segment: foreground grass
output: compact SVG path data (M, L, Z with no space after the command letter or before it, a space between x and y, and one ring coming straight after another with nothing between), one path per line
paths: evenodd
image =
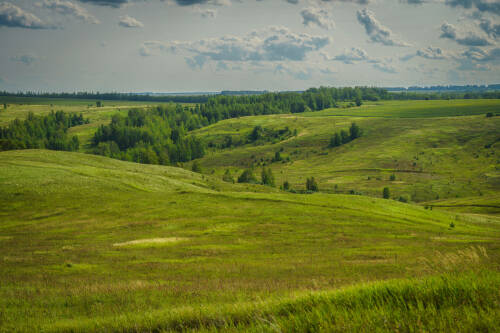
M436 251L455 252L476 245L484 247L489 257L488 269L497 270L500 259L500 225L497 218L455 214L392 201L367 197L333 194L295 195L262 186L232 185L211 177L176 168L129 163L97 156L64 152L28 150L0 152L0 331L98 330L137 331L188 327L200 316L228 323L227 328L261 329L236 318L240 315L249 317L264 303L270 302L269 314L285 300L319 291L336 289L359 283L398 278L422 277L436 272L421 259L435 257ZM284 316L282 324L284 330L295 325ZM479 322L469 314L467 320ZM228 317L234 309L235 320ZM181 324L172 326L168 320Z
M365 284L341 289L336 291L316 292L288 299L272 299L258 302L228 305L219 307L209 306L198 307L194 305L172 311L156 310L139 315L121 314L114 317L101 318L97 320L77 319L63 321L43 327L43 331L58 332L125 331L144 332L197 331L296 332L392 332L396 331L411 332L417 331L436 332L494 332L500 328L500 273L485 270L458 274L449 273L424 279L395 280Z

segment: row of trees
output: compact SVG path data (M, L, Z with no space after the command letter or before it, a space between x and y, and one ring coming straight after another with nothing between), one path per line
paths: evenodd
M73 114L69 115L61 111L56 111L44 116L36 116L32 113L28 113L26 120L21 120L17 119L11 122L8 126L0 128L0 150L29 149L49 149L56 150L75 151L79 149L80 144L77 136L70 137L67 132L70 127L81 125L89 122L81 115Z
M126 116L114 115L109 125L102 125L98 128L91 141L92 151L97 154L119 159L148 164L172 165L181 162L186 162L205 156L205 146L202 141L192 136L187 135L188 131L208 125L207 119L193 112L188 108L184 108L179 105L162 106L149 110L140 110L136 109L130 110Z
M390 99L389 93L386 90L378 88L361 87L333 88L321 87L319 88L312 88L302 93L296 92L269 93L257 95L231 96L216 95L208 98L208 101L204 104L197 106L201 111L202 115L206 117L210 123L225 119L246 116L288 113L300 113L308 111L314 111L332 107L337 107L339 102L352 102L359 105L362 100L371 100Z
M329 147L337 147L341 145L345 144L360 137L362 135L362 131L356 123L352 123L350 129L349 127L349 132L342 130L340 132L336 132L331 138L330 140Z

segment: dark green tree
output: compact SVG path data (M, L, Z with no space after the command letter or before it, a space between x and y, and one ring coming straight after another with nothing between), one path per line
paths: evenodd
M309 191L315 192L319 190L318 185L314 177L310 177L312 178L307 178L306 183L306 190Z
M275 179L271 169L269 168L263 168L262 171L261 176L262 184L274 187L275 185Z
M277 162L282 161L282 159L281 155L279 151L278 150L275 154L275 156L273 160L273 161Z
M283 190L287 191L290 190L290 185L288 181L285 181L283 184Z
M201 166L198 161L194 161L192 165L192 171L198 173L202 173L202 169Z
M350 142L350 137L346 130L341 130L340 135L342 144L346 144L346 143Z
M350 134L350 140L355 140L355 139L360 137L361 135L361 130L357 124L353 122L349 130Z
M242 172L242 173L238 178L238 183L258 183L257 180L254 175L252 169L247 169Z
M385 199L389 199L390 197L390 192L388 187L384 187L383 191L382 195L383 193L383 198Z

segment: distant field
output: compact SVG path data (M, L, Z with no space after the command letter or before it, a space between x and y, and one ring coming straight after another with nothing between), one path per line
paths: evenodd
M395 101L367 102L360 107L344 109L328 109L321 111L304 114L304 116L316 117L331 116L375 117L402 118L414 118L447 117L485 114L489 112L500 114L500 100L489 99L483 100L450 100L416 101Z
M215 177L197 174L177 168L134 164L86 154L35 150L0 152L0 155L0 305L0 331L65 331L82 330L150 331L163 327L178 330L211 325L250 325L236 318L251 316L255 308L271 312L281 327L292 329L298 323L283 310L296 308L297 312L308 298L286 305L288 301L315 291L330 290L357 283L395 278L419 277L440 272L422 262L423 258L436 258L436 252L453 253L478 245L483 246L488 256L481 255L476 259L464 254L453 257L458 267L470 267L474 262L496 270L500 261L500 223L496 217L465 215L363 196L323 194L303 195L284 193L265 186L227 184ZM469 325L475 325L498 308L493 301L483 301L484 313L462 306L463 302L475 302L483 294L489 295L498 284L497 277L486 279L479 290L473 289L456 300L450 299L450 309ZM427 328L456 324L450 313ZM395 293L406 292L405 284L387 284ZM424 290L430 290L414 281L418 296L427 299ZM377 302L382 308L370 314L374 319L391 308ZM329 311L331 304L314 301L319 311ZM307 320L327 323L330 317L311 316ZM334 294L331 305L337 307L343 296ZM365 290L376 295L386 287ZM360 307L350 315L358 316L366 312ZM405 322L417 328L418 320ZM359 289L361 306L365 291ZM466 282L457 283L458 291ZM297 318L308 313L300 310ZM251 330L259 331L259 327L249 326ZM263 307L263 299L271 302Z
M322 112L301 115L277 115L241 118L229 120L195 131L194 135L205 138L209 141L221 142L228 134L235 138L248 136L255 125L276 129L287 127L297 129L298 135L282 142L270 142L258 146L248 145L222 150L214 150L200 161L205 170L220 176L229 168L233 174L239 174L243 169L254 165L258 174L262 165L271 167L279 185L287 179L295 189L304 190L306 178L313 176L319 181L319 190L346 194L351 192L381 197L383 187L389 187L393 198L397 199L402 196L411 201L419 202L466 197L473 196L487 200L495 206L486 210L499 212L500 200L498 194L500 187L500 117L487 118L484 114L475 116L417 118L343 117L319 116ZM328 148L330 137L341 129L347 130L352 122L356 122L365 132L361 138L340 147ZM277 151L291 161L271 162ZM396 178L390 182L391 174ZM481 204L479 198L475 204Z
M90 139L98 126L109 123L112 116L117 113L125 113L132 108L142 108L154 106L165 103L151 102L117 101L102 101L103 107L96 107L97 100L77 99L45 98L13 97L4 97L0 96L0 126L4 126L16 118L23 119L31 112L37 115L44 115L54 111L63 111L69 113L81 113L90 120L90 124L75 127L70 129L70 133L79 137L80 142L87 143ZM4 103L8 104L7 110L2 109ZM85 145L82 145L81 151L85 151Z

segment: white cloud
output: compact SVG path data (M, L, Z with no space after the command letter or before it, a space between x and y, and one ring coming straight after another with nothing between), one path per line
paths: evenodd
M98 24L100 23L98 19L92 15L88 13L86 9L68 0L44 0L43 2L37 3L37 6L49 9L55 11L60 14L74 17L84 22L94 24Z
M144 27L144 24L131 16L126 15L120 17L119 25L126 28L140 28Z
M144 43L140 52L143 55L151 55L158 51L178 52L183 54L187 59L187 63L193 68L201 68L208 61L221 62L252 62L256 63L263 62L300 61L304 61L309 53L317 51L321 49L330 43L330 37L316 36L303 33L299 34L292 32L287 28L283 27L270 27L262 30L255 31L243 36L225 36L218 38L214 38L204 39L192 42L184 42L180 41L168 42L149 41Z
M0 3L0 26L10 27L14 27L30 29L49 29L54 27L44 22L36 16L30 13L25 11L17 6L7 2L2 2L4 3Z
M372 42L381 44L389 46L400 46L405 47L411 45L396 37L394 33L388 28L382 25L375 17L374 13L366 8L357 12L357 18L360 23L364 26L365 30L369 37Z
M336 26L328 11L322 8L314 7L309 7L301 10L301 15L303 19L303 24L306 26L312 25L316 25L319 27L327 30L332 29Z

